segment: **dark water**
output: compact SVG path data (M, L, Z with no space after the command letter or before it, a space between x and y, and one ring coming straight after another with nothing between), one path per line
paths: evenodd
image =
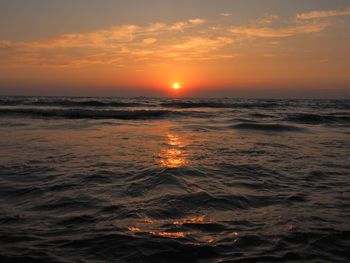
M223 99L200 100L83 98L11 98L1 97L0 105L0 262L288 262L350 262L350 100L245 100Z

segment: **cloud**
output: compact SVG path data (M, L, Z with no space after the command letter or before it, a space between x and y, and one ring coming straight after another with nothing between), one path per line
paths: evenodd
M230 38L220 37L185 36L185 37L173 41L158 43L153 48L137 45L122 49L123 54L129 57L133 57L139 61L151 61L160 63L166 61L179 61L202 60L214 60L232 58L236 55L222 53L221 49L226 46L234 43L234 40Z
M330 59L326 58L319 60L319 63L323 63L322 64L330 62Z
M157 42L157 39L153 38L147 38L143 40L144 45L145 44L149 44L147 45L152 44L153 44Z
M229 38L221 37L216 38L200 37L191 37L187 39L183 42L184 43L174 45L174 47L180 50L196 49L205 50L214 50L226 45L234 43L233 39Z
M200 18L195 18L197 19L190 19L189 22L194 25L200 25L205 23L206 21L205 20Z
M228 17L233 15L230 13L221 13L220 15L224 17Z
M169 30L170 28L170 30L181 31L185 30L188 26L188 23L186 22L177 22L170 26Z
M280 16L271 14L267 14L262 18L257 20L256 22L261 25L269 25L275 22L280 18L278 17Z
M205 23L204 19L197 18L182 22L177 22L168 25L164 23L154 23L144 27L136 25L126 25L116 26L93 32L71 34L67 34L46 40L29 43L32 48L42 49L49 48L47 49L60 48L81 48L85 47L98 48L114 47L124 43L132 42L137 37L143 35L151 35L164 34L165 32L176 31L182 31ZM146 40L145 44L150 44L151 37Z
M189 19L188 21L182 22L177 22L173 24L168 27L168 30L173 30L182 31L186 29L191 28L191 27L201 25L205 23L206 21L204 19L198 18L194 18L196 19Z
M296 17L297 19L302 20L316 19L323 18L334 17L341 16L345 16L350 15L350 6L346 8L341 10L342 9L334 10L330 10L314 11L306 13L297 14Z
M254 26L244 27L233 27L230 31L232 34L241 35L248 37L276 38L280 38L293 36L298 34L309 33L313 33L322 31L329 26L328 22L315 22L309 23L299 25L299 24L289 27L276 28L268 27L258 27Z
M0 49L5 49L9 48L13 46L13 43L9 41L4 40L0 40Z
M222 59L231 57L232 59L233 55L231 54L224 54L220 53L221 49L225 47L234 43L234 41L232 38L222 37L206 37L192 36L194 37L189 37L178 43L169 46L164 49L161 56L166 57L171 54L172 59L179 60L192 60L194 59L199 60Z
M109 46L113 46L119 43L129 42L133 40L135 34L141 30L141 27L134 25L125 25L113 27L103 30L93 32L73 34L68 34L62 35L58 37L45 40L41 41L33 42L28 45L32 48L42 49L65 48L75 48L90 47L97 48Z

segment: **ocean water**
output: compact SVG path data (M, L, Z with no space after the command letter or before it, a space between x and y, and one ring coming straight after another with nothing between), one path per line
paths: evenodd
M72 98L62 97L0 97L0 262L7 262L273 262L350 262L350 100L249 100L227 99Z

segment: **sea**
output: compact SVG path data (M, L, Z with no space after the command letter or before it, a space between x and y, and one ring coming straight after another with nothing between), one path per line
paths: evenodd
M165 263L271 262L350 262L350 100L296 100L212 99L57 97L0 97L0 262L126 262Z

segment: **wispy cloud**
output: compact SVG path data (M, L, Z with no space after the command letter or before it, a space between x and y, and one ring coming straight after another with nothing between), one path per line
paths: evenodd
M49 48L47 49L60 48L77 48L88 47L99 48L104 47L113 46L119 43L123 43L132 41L136 33L141 31L143 29L141 27L134 25L125 25L113 27L103 30L93 32L73 34L67 34L63 35L53 38L45 40L29 43L28 46L32 48L42 49Z
M256 22L261 25L269 25L277 21L278 21L279 17L278 15L269 14L265 14L263 18L257 20Z
M134 41L136 37L150 35L163 34L167 32L178 31L182 31L205 23L205 19L195 18L187 21L172 23L174 24L154 23L144 27L136 25L124 25L111 27L106 29L93 32L73 34L67 34L54 38L46 40L30 43L31 48L78 48L86 47L99 48L104 48L113 47L123 43L128 43ZM149 44L150 38L147 37L146 44Z
M299 24L293 26L277 28L269 27L250 26L246 27L234 27L229 31L233 34L241 35L249 37L277 38L290 37L298 34L307 33L313 33L322 31L329 26L329 22L315 22L304 24L299 25Z
M153 44L157 42L157 39L155 38L147 38L143 40L143 43L146 44Z
M3 49L7 49L15 45L13 44L15 43L13 43L9 41L4 40L0 40L0 50Z
M191 49L192 50L196 49L205 50L215 50L221 47L230 44L234 43L233 39L229 38L221 37L214 38L202 37L191 37L182 42L183 43L173 45L176 49L181 50L187 50Z
M306 13L301 13L296 15L296 18L300 20L304 20L315 19L333 17L342 16L346 16L350 15L350 6L344 9L332 10L326 10L314 11Z
M194 25L200 25L205 23L206 21L205 20L200 18L195 18L197 19L190 19L189 22Z
M180 43L172 44L174 45L165 46L159 55L165 58L170 56L173 60L179 60L183 61L195 59L196 60L214 60L219 59L232 58L237 55L232 54L228 54L220 53L220 50L224 47L232 44L235 42L232 38L224 37L212 37L192 36L185 39Z

